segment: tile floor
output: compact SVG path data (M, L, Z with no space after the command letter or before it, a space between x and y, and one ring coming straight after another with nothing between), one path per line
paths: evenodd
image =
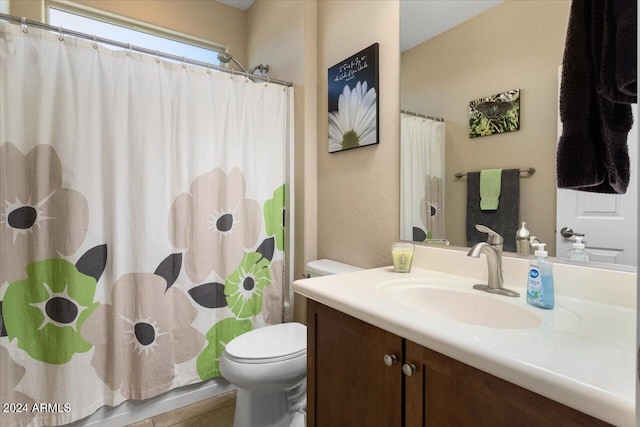
M236 390L227 393L163 414L132 424L126 427L232 427L233 423L236 397Z

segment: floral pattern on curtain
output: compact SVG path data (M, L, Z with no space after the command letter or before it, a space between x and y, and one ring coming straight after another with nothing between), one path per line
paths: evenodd
M0 351L0 388L3 403L12 403L11 411L0 413L2 426L59 425L85 417L104 405L114 406L128 399L146 399L171 389L220 376L219 360L227 342L246 331L283 320L285 157L291 89L117 50L31 28L25 35L17 25L0 23Z

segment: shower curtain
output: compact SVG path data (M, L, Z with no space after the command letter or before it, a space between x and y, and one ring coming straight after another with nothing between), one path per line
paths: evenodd
M0 21L0 348L0 425L56 425L82 418L104 405L116 405L128 399L146 399L174 388L221 375L218 360L227 342L243 332L283 320L285 161L286 142L291 131L287 115L292 89L126 51L115 51L93 43L32 28L25 34L19 26Z
M444 183L445 139L446 127L445 123L406 114L401 114L401 216L400 220L401 232L401 239L420 242L430 239L444 239Z

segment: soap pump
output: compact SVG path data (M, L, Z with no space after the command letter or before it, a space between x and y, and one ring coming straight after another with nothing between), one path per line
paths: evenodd
M527 281L527 302L531 305L545 309L552 309L554 306L554 281L553 276L552 263L547 260L548 253L545 249L546 244L542 243L534 243L533 246L538 248L534 253L537 259L530 264Z
M531 250L530 241L529 242L530 236L530 231L526 227L526 222L523 221L521 227L517 230L516 235L516 246L518 254L522 254L529 255Z
M575 241L573 244L573 249L567 251L568 259L578 261L590 261L590 253L587 251L585 251L585 245L582 240L582 236L574 235Z

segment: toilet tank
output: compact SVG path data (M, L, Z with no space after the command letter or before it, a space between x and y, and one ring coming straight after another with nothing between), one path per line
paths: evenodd
M336 274L352 272L362 270L361 268L352 265L346 264L331 260L327 259L322 259L309 262L306 266L308 277L315 277Z

